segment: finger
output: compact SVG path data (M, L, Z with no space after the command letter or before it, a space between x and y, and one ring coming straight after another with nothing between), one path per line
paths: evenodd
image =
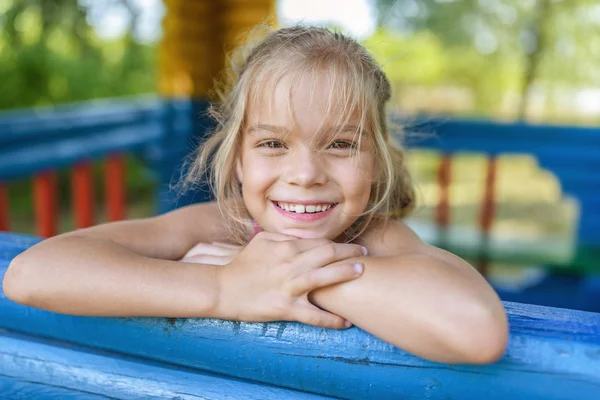
M296 306L294 310L294 318L298 321L307 324L321 327L337 329L344 329L348 327L344 318L337 315L318 308L310 304L307 303Z
M321 246L314 247L298 255L298 265L303 266L304 271L331 264L335 262L366 255L366 249L360 245L352 244L343 244L330 242Z
M348 264L328 265L321 268L312 269L294 278L291 283L291 290L294 295L299 295L320 288L349 281L357 278L362 275L364 268L363 264L358 263Z
M191 263L195 263L209 265L225 265L229 263L235 257L231 256L222 256L208 255L203 254L181 259L181 262Z

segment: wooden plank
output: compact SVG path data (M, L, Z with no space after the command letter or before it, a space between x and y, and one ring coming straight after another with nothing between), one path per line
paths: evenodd
M434 363L416 357L380 340L356 327L342 331L318 328L298 323L279 322L269 323L245 323L208 319L121 318L80 317L57 314L22 306L11 302L2 295L0 299L0 326L8 329L47 337L167 363L309 392L352 399L378 398L441 399L483 398L488 399L595 399L600 398L600 314L505 302L510 321L511 334L507 352L500 362L485 366L451 365ZM10 248L10 235L5 235L0 253L10 254L0 264L0 278L14 252ZM15 247L24 248L22 236L16 236Z
M160 120L165 118L169 104L165 100L154 96L140 97L125 99L103 99L42 108L0 112L0 145L4 146L25 141L51 140L85 134Z
M486 143L500 139L506 145L518 145L526 143L539 144L577 144L593 146L597 144L596 148L600 148L600 128L594 127L547 125L514 122L506 123L497 121L455 118L451 120L432 117L425 117L422 121L413 120L409 126L410 131L423 132L435 132L436 135L425 137L415 137L415 141L430 143L449 137L459 139L472 139L476 134L479 140L471 140L472 146L477 146L481 143ZM397 117L391 116L404 126L406 123Z
M0 391L3 399L108 399L187 399L220 400L240 399L255 400L304 400L331 399L328 397L236 380L192 370L180 368L112 353L92 351L86 348L46 340L40 338L0 331Z
M165 138L167 132L163 124L158 122L152 122L117 128L111 130L72 137L63 138L51 141L30 143L26 142L21 143L17 146L0 147L0 180L8 180L29 175L48 168L58 169L69 166L83 159L96 159L118 151L130 151L142 149Z

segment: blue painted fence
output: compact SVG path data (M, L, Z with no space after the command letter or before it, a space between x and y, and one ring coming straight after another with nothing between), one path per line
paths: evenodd
M578 240L580 246L595 248L600 248L600 182L600 176L597 172L600 168L600 128L561 126L535 125L520 123L500 123L488 121L435 120L430 119L412 124L410 130L423 133L422 137L416 134L409 142L409 147L427 148L449 153L470 151L494 155L512 153L531 154L536 156L541 166L553 172L560 181L564 193L574 196L580 203L582 216L578 228Z
M505 302L510 321L510 341L507 353L499 363L486 366L449 365L430 362L411 355L355 327L342 331L318 328L297 323L244 323L207 319L119 318L81 317L57 314L19 305L10 301L0 291L0 393L22 398L24 393L36 398L77 398L81 397L203 399L307 399L329 397L349 399L558 399L597 400L600 396L600 314ZM39 240L31 237L13 234L0 234L0 280L11 258Z
M174 176L174 172L197 138L202 136L209 124L205 115L206 103L182 99L174 101L153 97L143 97L121 100L102 100L73 105L65 105L50 109L24 110L0 113L0 182L27 176L47 169L66 167L83 160L100 158L115 152L133 152L142 156L156 176L159 186L159 213L187 203L190 199L181 199L177 206L173 201L173 194L168 192L168 185ZM487 121L445 120L429 118L410 122L409 131L429 133L408 141L409 147L434 149L442 152L473 151L494 155L502 153L527 153L535 155L539 159L541 166L550 170L559 178L564 191L578 199L582 210L578 231L579 247L587 252L591 251L600 258L600 205L600 176L595 171L600 169L600 128L565 127L519 124L505 124ZM209 194L202 194L196 201L209 199Z
M157 203L159 213L175 208L174 196L169 189L175 170L192 147L194 127L207 120L201 111L207 107L203 102L193 102L185 99L170 101L152 96L126 99L93 101L82 104L60 106L35 110L22 110L0 113L0 182L26 177L50 169L58 169L71 166L79 161L100 159L116 152L140 155L154 174L158 184ZM206 196L198 200L206 200Z

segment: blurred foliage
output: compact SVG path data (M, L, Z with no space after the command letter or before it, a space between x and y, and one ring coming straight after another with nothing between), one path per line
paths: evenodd
M0 110L7 109L42 106L74 102L96 98L125 96L146 93L155 91L156 45L136 42L133 33L138 22L139 9L130 0L108 0L102 2L106 11L109 7L120 6L129 12L130 25L124 35L114 40L101 39L89 23L89 9L76 0L1 0L0 5L0 105ZM30 180L13 181L9 187L15 229L24 226L21 230L31 234L32 204ZM147 173L138 159L129 156L127 183L130 200L142 199L146 202L151 198L151 185ZM68 171L59 171L59 194L61 208L68 209L70 201ZM101 194L102 170L97 164L94 170L98 201L102 202Z
M122 3L131 14L131 25L127 34L115 40L101 40L88 22L88 9L76 0L3 0L0 4L0 76L4 77L0 84L0 109L16 108L72 102L101 97L112 97L151 92L155 91L155 77L156 53L154 45L142 44L134 40L133 33L139 11L128 0L113 0L104 2L106 8Z
M574 119L563 109L565 93L572 95L578 90L600 85L600 3L596 0L376 0L379 31L365 43L386 66L386 70L393 80L399 100L412 86L421 85L464 89L472 97L470 105L459 111L489 116L516 118L528 117L547 120ZM541 107L532 107L532 103L541 103Z
M376 33L363 42L383 66L394 87L394 102L403 113L439 113L489 118L597 125L600 121L600 2L596 0L375 0L378 18ZM571 252L579 215L578 204L562 193L560 183L553 174L540 168L535 158L524 155L500 155L495 188L496 215L492 236L497 244L514 250L517 243L531 253L556 255L558 250L567 255ZM451 227L478 227L479 209L483 196L487 158L484 154L458 154L453 158L452 181L450 188ZM406 159L417 183L418 206L412 217L415 221L433 221L440 196L437 178L440 153L413 150ZM575 99L586 89L597 96L590 108L597 110L587 114ZM467 242L477 240L469 235L477 230L453 232Z

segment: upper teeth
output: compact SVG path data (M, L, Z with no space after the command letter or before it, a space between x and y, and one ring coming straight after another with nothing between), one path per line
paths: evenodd
M293 212L298 213L309 213L322 212L327 210L332 207L332 204L322 204L314 205L294 204L279 202L277 202L277 205L284 210Z

